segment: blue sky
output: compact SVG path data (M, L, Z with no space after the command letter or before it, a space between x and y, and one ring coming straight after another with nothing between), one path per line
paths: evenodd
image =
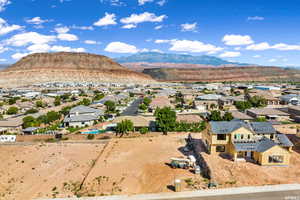
M13 63L22 57L31 53L42 52L72 51L77 52L87 52L101 54L113 57L126 56L134 53L150 51L172 53L181 53L195 55L213 55L232 61L255 63L265 65L300 66L300 25L300 0L182 0L0 0L0 63Z

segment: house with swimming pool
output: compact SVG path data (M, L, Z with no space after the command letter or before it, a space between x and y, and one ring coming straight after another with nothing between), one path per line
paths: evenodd
M92 126L95 122L99 120L101 116L104 116L104 111L99 109L92 108L87 106L80 105L71 109L69 113L65 118L63 122L64 123L64 127L81 127Z
M230 156L233 161L250 161L262 165L272 166L279 165L289 165L293 145L292 143L285 134L281 134L276 131L270 122L254 122L232 121L211 121L206 131L203 135L203 139L209 153L212 154L226 154Z

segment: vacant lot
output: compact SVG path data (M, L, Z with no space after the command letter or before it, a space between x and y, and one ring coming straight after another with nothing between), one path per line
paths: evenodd
M191 187L187 188L185 183L183 183L183 189L191 189L192 186L204 187L204 183L191 172L187 170L179 169L173 169L168 166L171 157L183 156L183 154L178 150L185 145L185 139L188 134L178 134L180 135L161 136L149 138L139 138L112 140L101 157L96 163L95 166L89 175L84 185L85 188L91 193L95 195L129 194L147 193L170 192L174 183L175 177L184 180L190 180L189 182Z
M79 144L74 143L64 144L40 144L27 146L15 145L0 146L0 181L0 199L21 199L23 200L41 197L63 197L105 195L120 194L154 193L159 192L171 192L175 177L187 181L189 185L183 180L183 189L189 190L195 188L204 188L204 183L200 177L187 170L170 168L166 163L170 163L170 157L183 156L179 149L185 145L185 140L187 133L174 135L150 137L130 138L112 139L107 145L103 144Z
M31 199L39 197L51 197L72 196L74 193L68 190L63 190L62 186L67 183L73 183L73 185L81 181L89 169L92 163L104 146L103 144L39 144L41 145L20 146L22 145L0 146L0 181L0 199L23 199L21 200Z

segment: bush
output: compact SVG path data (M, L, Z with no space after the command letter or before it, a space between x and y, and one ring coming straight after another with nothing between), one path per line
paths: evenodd
M28 110L24 113L27 114L33 114L38 112L38 110L33 108Z
M139 131L141 134L145 134L149 132L149 129L146 127L144 127L139 130Z
M95 137L95 135L93 134L88 134L87 137L88 140L93 140Z
M19 109L16 107L10 107L7 111L8 116L9 115L13 115L18 113Z

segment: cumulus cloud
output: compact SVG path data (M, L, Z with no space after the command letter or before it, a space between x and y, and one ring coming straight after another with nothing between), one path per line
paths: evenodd
M195 22L196 23L188 24L190 23L181 24L181 31L185 32L190 31L196 31L197 27L197 23Z
M252 39L249 35L236 35L232 34L230 35L225 35L222 40L225 44L230 46L245 45L253 44L254 43Z
M136 53L140 51L133 45L128 44L121 42L112 42L108 44L104 50L108 52L115 53Z
M292 45L283 43L273 44L275 45L270 45L270 44L266 42L261 42L263 43L254 44L247 46L246 49L249 50L258 51L269 50L273 49L274 50L286 51L293 50L299 51L300 49L300 45Z
M84 43L87 44L93 45L98 44L99 44L99 42L92 40L85 40Z
M187 52L194 53L215 53L224 49L211 44L206 44L200 41L194 40L180 40L174 39L172 40L156 40L155 43L168 43L172 46L168 49L171 51Z
M35 44L30 46L26 49L31 53L29 54L34 53L51 52L49 51L56 52L85 52L85 49L83 48L74 48L66 46L61 46L57 45L51 46L47 44Z
M74 41L78 40L78 37L76 35L68 33L70 29L67 27L58 27L54 29L56 30L55 31L58 33L57 37L59 40L66 41Z
M274 58L273 59L269 59L268 62L276 62L278 60Z
M16 53L11 56L11 57L16 60L18 60L30 54L28 53Z
M127 25L123 25L122 28L125 29L132 29L137 27L137 25L133 24L125 24Z
M139 14L132 14L128 17L122 18L120 21L124 24L137 24L145 22L162 22L168 16L164 15L157 16L153 13L146 12Z
M10 4L12 2L9 0L0 0L0 12L4 11L6 6Z
M0 18L0 35L4 35L14 31L22 29L24 27L17 25L10 25L2 18Z
M73 29L84 30L91 30L91 31L95 29L91 26L79 26L73 25L69 28Z
M253 58L261 58L261 55L254 55Z
M164 28L163 27L163 25L157 25L159 26L155 26L154 29L157 30Z
M104 26L113 25L117 24L116 19L116 15L112 13L113 14L107 13L105 13L105 16L101 18L96 22L95 21L94 26Z
M242 54L239 52L227 51L219 55L221 57L226 58L237 57L238 57Z
M27 32L23 33L17 34L13 36L5 41L6 44L9 45L20 47L21 46L25 46L29 44L46 44L50 42L52 42L56 40L56 37L52 35L46 35L40 34L36 32Z
M60 52L84 52L87 51L83 48L73 48L66 46L62 46L56 45L51 47L51 51Z
M0 53L2 53L8 50L8 48L1 46L0 47Z
M27 21L25 22L29 24L40 25L44 23L52 21L53 20L45 20L47 19L44 20L39 17L34 17L31 19L24 20Z
M161 0L156 3L160 6L163 6L167 1L168 0Z

